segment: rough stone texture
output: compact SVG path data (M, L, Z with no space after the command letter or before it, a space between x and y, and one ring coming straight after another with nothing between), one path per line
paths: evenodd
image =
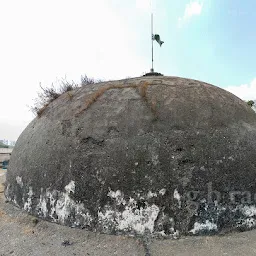
M50 256L106 256L112 255L123 256L145 256L145 250L142 238L134 238L123 236L111 236L79 229L71 229L71 228L43 221L29 215L10 204L5 203L4 200L2 183L5 178L5 171L0 168L0 256Z
M8 200L32 214L53 222L113 234L146 235L172 237L176 238L182 235L190 235L224 233L231 230L244 230L256 227L256 114L247 104L227 91L199 81L174 77L144 77L97 84L81 88L69 94L65 94L50 104L41 115L33 120L20 136L13 151L7 175L5 194Z

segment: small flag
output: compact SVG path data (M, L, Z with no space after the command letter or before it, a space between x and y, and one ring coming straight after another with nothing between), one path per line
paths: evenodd
M155 34L152 35L152 40L156 40L159 44L161 46L164 42L165 41L161 41L160 36L157 34L153 35Z

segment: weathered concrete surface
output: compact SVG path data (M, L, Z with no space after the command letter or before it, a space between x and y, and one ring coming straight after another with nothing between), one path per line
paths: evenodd
M48 222L40 221L36 224L37 219L21 211L17 208L4 202L3 189L2 184L4 180L4 176L1 175L5 172L0 168L0 256L19 256L23 255L30 256L44 256L49 255L74 256L105 256L109 255L138 256L144 256L145 252L143 244L141 240L126 237L102 235L98 233L89 232L84 230L74 229L54 224Z
M152 239L144 241L140 239L121 236L113 236L90 232L85 230L73 229L40 220L36 225L35 218L30 216L11 205L4 202L4 198L2 193L0 193L0 256L18 256L22 255L33 256L43 256L47 255L66 256L107 256L111 255L144 256L196 256L200 255L215 256L246 256L255 255L256 251L256 230L247 232L225 235L227 236L201 237L192 237L182 238L178 240L162 240ZM63 241L69 241L70 246L64 246ZM4 177L0 176L0 187ZM1 186L0 191L3 191Z
M77 256L107 256L111 255L144 256L214 256L246 256L255 255L256 251L256 230L240 233L235 233L222 236L187 237L176 240L166 240L148 239L144 240L136 238L130 238L122 236L113 236L90 232L85 230L73 229L40 220L37 225L34 218L12 205L5 203L4 193L0 193L0 256L6 256L10 255L15 256L25 255L30 256L46 256L44 255L68 256L72 255ZM4 176L0 175L0 192L3 192L3 186ZM64 241L68 241L70 245L64 246ZM0 174L4 173L0 168Z
M147 77L98 84L82 88L70 94L65 94L49 105L40 118L36 118L25 130L19 138L13 151L8 172L5 192L7 199L32 214L53 222L100 232L114 234L146 235L172 237L203 234L224 233L234 230L241 230L254 228L256 224L256 207L254 196L256 192L256 116L254 111L245 103L233 95L217 87L198 81L174 77L151 78Z

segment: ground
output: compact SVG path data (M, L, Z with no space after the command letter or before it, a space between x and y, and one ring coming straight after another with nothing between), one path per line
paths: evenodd
M122 236L113 236L90 232L83 230L75 229L39 220L29 215L17 208L6 202L3 193L3 184L5 177L5 171L0 169L0 256L14 255L39 256L51 255L72 256L72 255L81 256L87 255L94 256L106 255L149 256L192 256L205 255L209 256L214 255L237 255L241 256L256 255L256 230L240 233L234 233L223 236L188 237L177 240L152 240Z

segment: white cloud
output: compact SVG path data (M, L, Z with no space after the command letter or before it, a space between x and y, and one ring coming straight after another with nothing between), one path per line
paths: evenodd
M199 16L201 14L203 6L203 2L199 1L189 1L191 2L187 4L185 9L184 14L183 16L179 18L179 26L180 26L184 25L182 24L188 21L191 17L195 16Z
M2 39L0 43L0 83L1 101L0 122L1 126L0 139L15 139L33 117L27 106L33 104L32 99L36 97L40 81L43 86L48 86L58 78L66 76L68 80L79 79L81 75L86 74L92 77L104 79L120 79L129 76L139 76L148 69L148 63L139 53L137 41L145 27L139 23L135 30L133 24L140 15L131 16L128 8L115 9L117 1L93 0L53 0L36 1L32 0L13 0L1 2L0 17Z
M243 84L239 86L229 86L225 88L228 91L232 93L237 96L243 100L256 100L256 77L251 83L247 84Z
M184 19L188 19L192 17L193 16L200 15L202 10L203 5L204 4L197 1L193 1L195 2L190 2L190 3L186 5L186 7L184 15Z
M143 11L150 12L151 10L151 6L152 2L151 1L153 0L136 0L136 8L141 10Z

